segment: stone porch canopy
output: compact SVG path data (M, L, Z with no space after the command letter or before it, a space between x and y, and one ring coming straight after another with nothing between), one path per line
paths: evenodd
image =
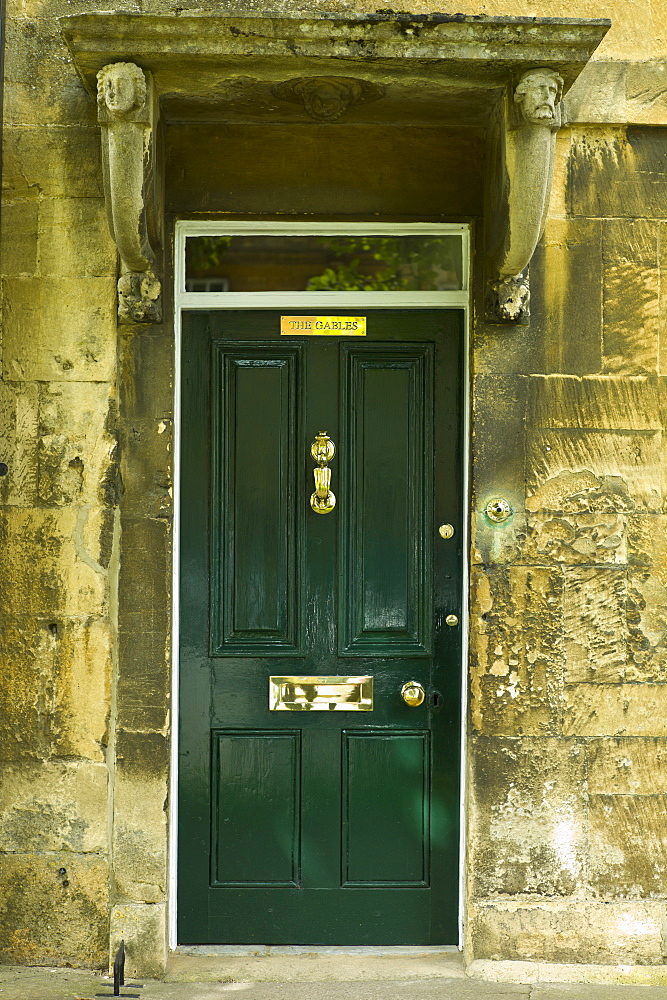
M125 120L137 129L137 142L112 141L120 116L101 111L106 169L120 153L135 159L135 169L116 171L136 178L143 159L144 183L150 167L144 150L160 115L164 122L252 122L260 124L306 121L442 126L479 129L486 135L489 169L485 225L485 265L489 318L502 322L522 320L528 315L528 265L543 228L550 193L556 131L562 122L561 100L600 43L611 23L608 19L514 18L434 14L422 15L387 13L371 15L337 14L278 16L152 16L117 13L87 14L63 17L59 23L85 88L95 96L99 70L117 63L134 63L143 71L148 85L145 114L134 112ZM121 280L126 291L132 281L139 307L121 305L120 314L125 321L157 318L154 301L159 297L158 247L134 254L135 264L127 263L127 249L117 237L124 226L154 233L160 228L145 218L144 190L136 189L140 204L130 219L121 219L129 200L105 177L110 223L121 257ZM148 308L141 307L141 289L152 298Z

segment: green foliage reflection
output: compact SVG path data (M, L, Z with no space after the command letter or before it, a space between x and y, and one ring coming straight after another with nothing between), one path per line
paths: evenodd
M374 291L431 290L460 287L457 263L453 258L451 240L425 237L361 237L357 238L321 238L319 242L336 257L342 258L308 281L307 290L347 290Z

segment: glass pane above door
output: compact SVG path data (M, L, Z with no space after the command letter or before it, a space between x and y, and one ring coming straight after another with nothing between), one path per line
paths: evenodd
M322 235L312 236L212 235L188 237L186 243L186 292L202 292L358 291L362 292L455 291L464 289L463 244L460 233L443 235Z

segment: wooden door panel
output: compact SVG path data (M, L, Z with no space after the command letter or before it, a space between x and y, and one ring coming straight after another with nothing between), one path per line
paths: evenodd
M351 732L343 733L343 886L427 886L429 882L430 780L429 732Z
M340 631L341 655L395 657L422 656L431 652L432 612L430 554L430 538L425 537L426 525L430 526L433 482L432 451L433 345L371 344L342 348L342 366L345 373L342 406L343 439L346 443L347 499L341 510L341 570Z
M299 882L301 813L300 798L300 733L296 731L249 731L235 730L212 733L212 819L211 886L296 886Z
M266 343L242 345L217 340L212 343L213 360L212 467L211 597L212 655L280 655L298 650L300 629L299 584L299 506L294 503L298 479L297 447L300 442L298 387L299 346L270 348Z

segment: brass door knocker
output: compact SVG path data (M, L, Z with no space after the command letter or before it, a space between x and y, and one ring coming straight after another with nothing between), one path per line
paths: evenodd
M331 471L328 467L328 463L332 460L335 454L335 445L325 432L321 430L316 437L311 446L310 452L312 457L317 463L318 467L313 470L315 482L315 492L311 495L310 502L312 508L316 513L325 514L331 512L337 503L334 493L330 490L331 476Z

